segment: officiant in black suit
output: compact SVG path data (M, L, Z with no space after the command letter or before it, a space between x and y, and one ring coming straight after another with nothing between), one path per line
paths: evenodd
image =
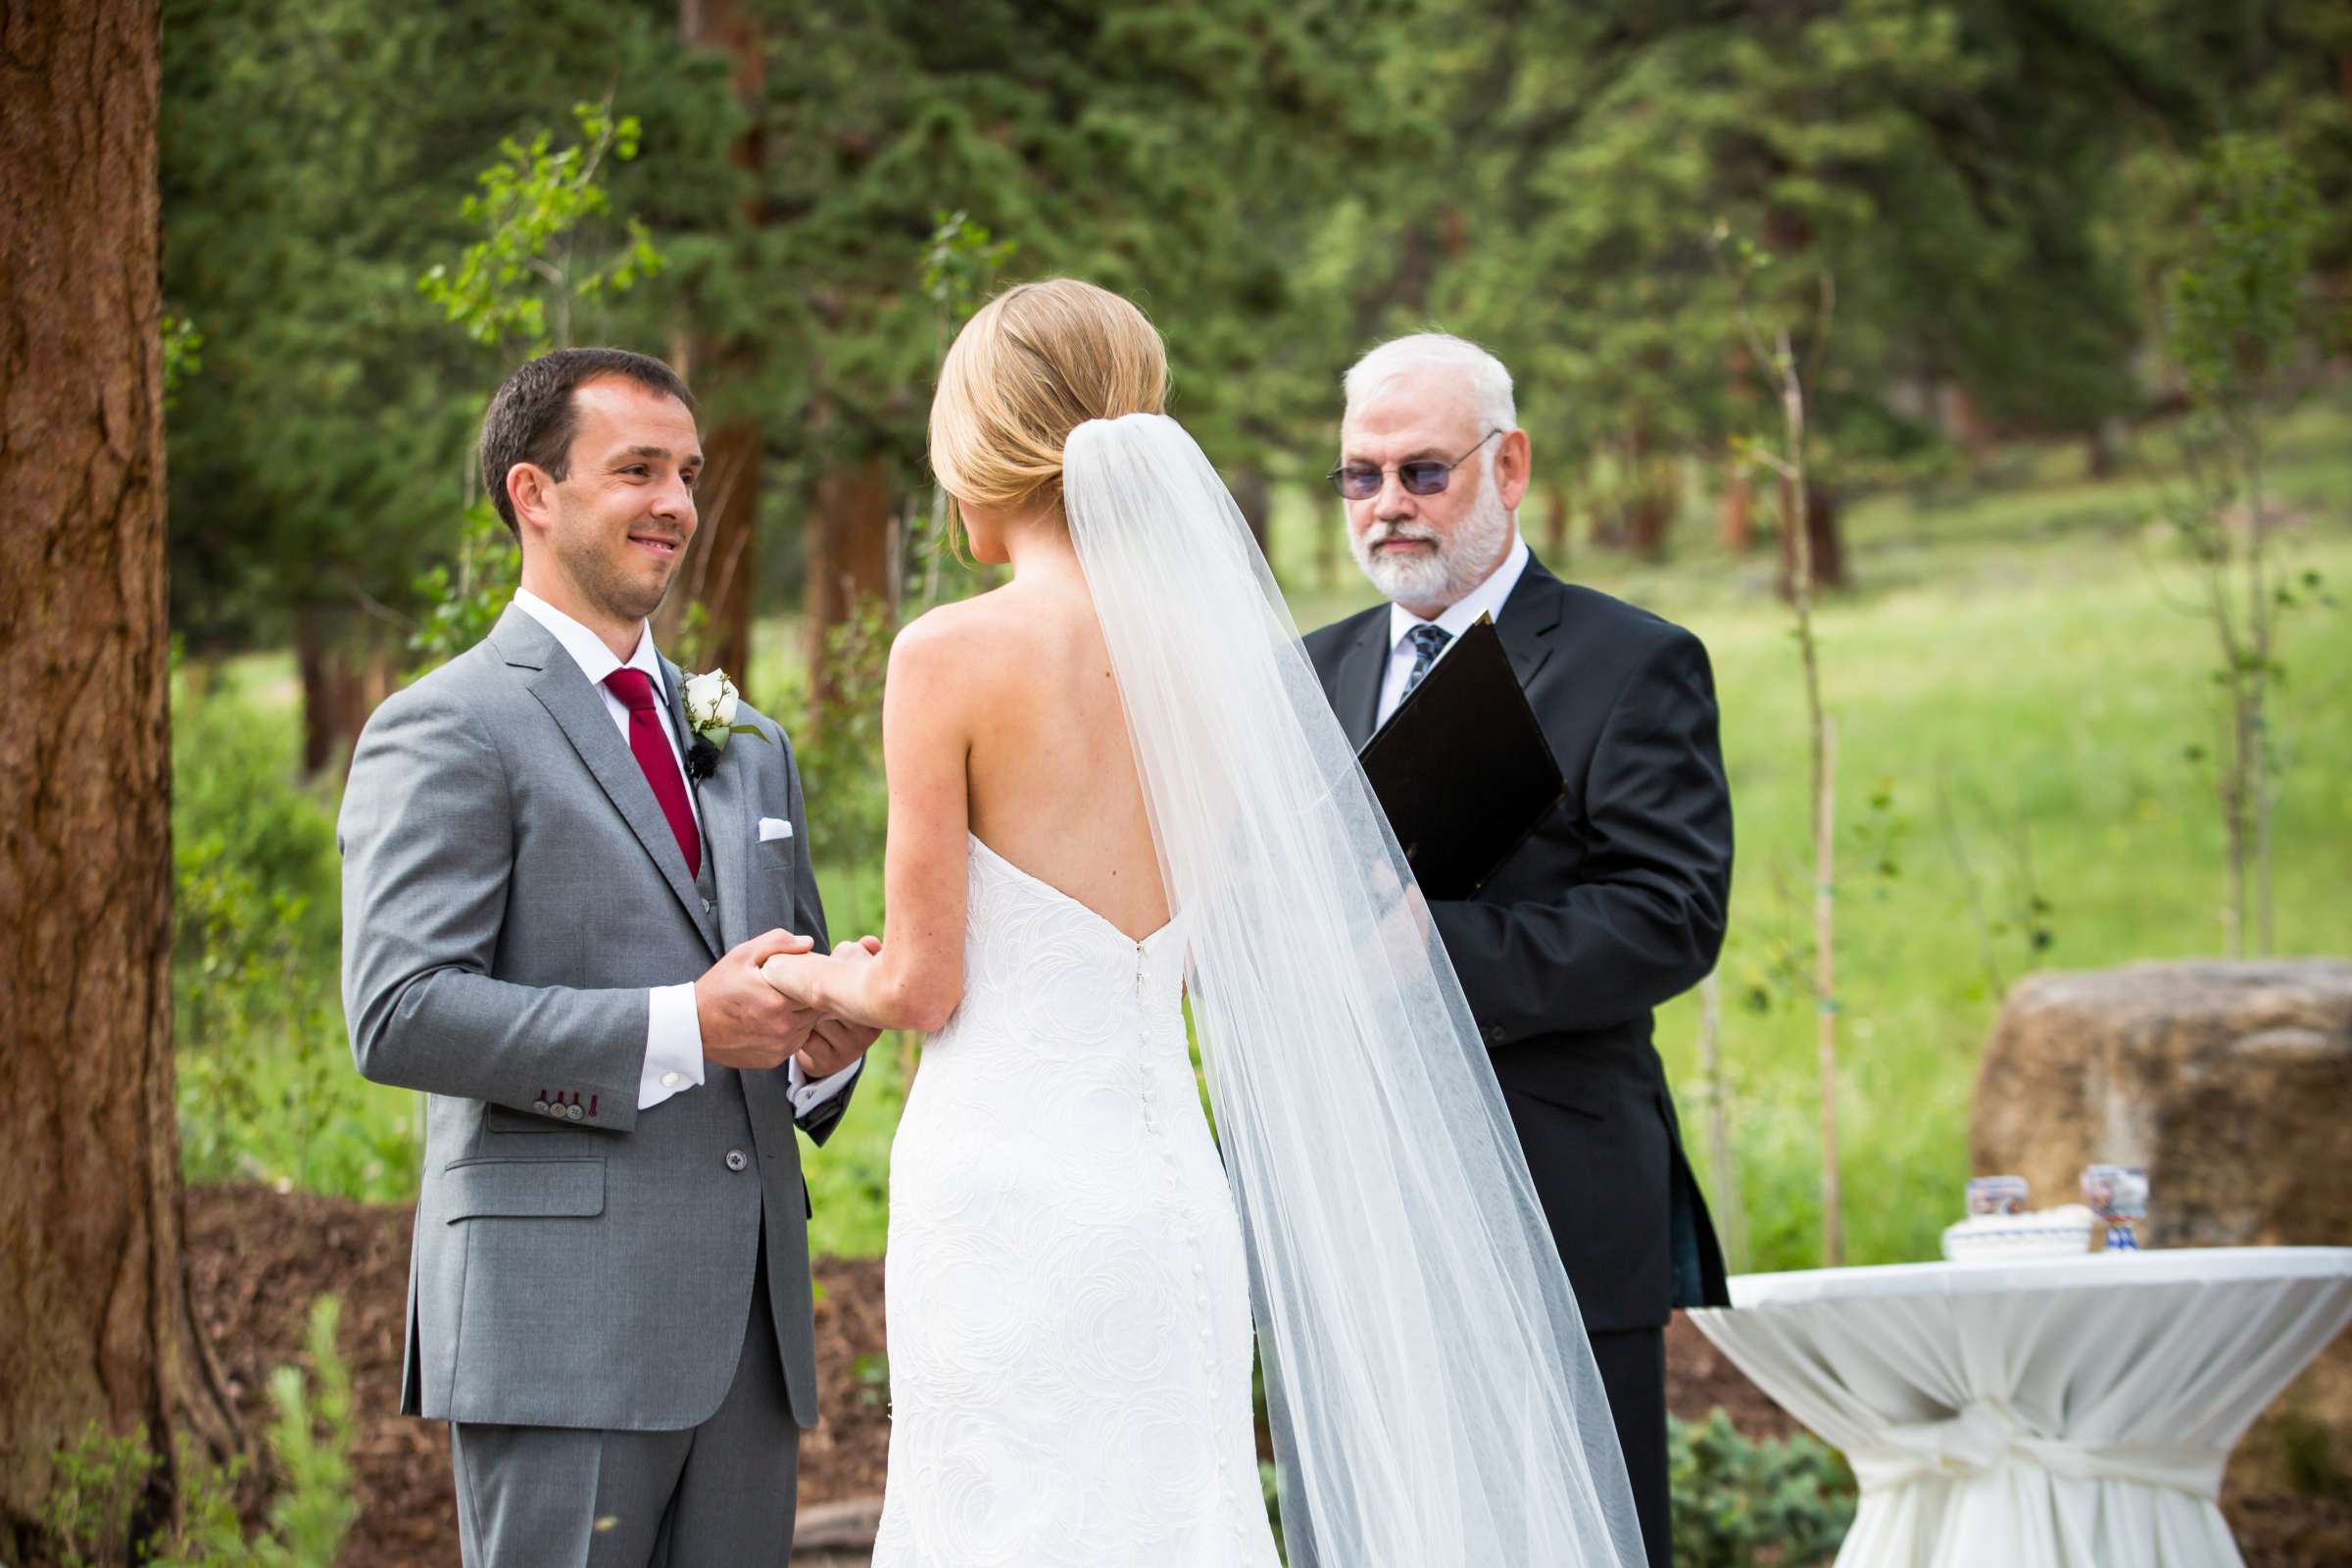
M1381 345L1349 370L1337 485L1346 502L1348 541L1358 564L1391 602L1309 634L1305 648L1348 735L1360 748L1467 625L1489 613L1565 777L1568 793L1469 901L1431 903L1432 916L1482 1031L1588 1330L1619 1432L1651 1565L1671 1562L1663 1333L1675 1305L1727 1305L1722 1259L1706 1208L1688 1165L1652 1028L1652 1009L1707 975L1723 942L1733 851L1732 819L1709 659L1690 632L1611 597L1558 580L1528 550L1514 518L1531 477L1528 436L1517 428L1509 371L1473 343L1426 333ZM1483 809L1478 779L1462 778L1461 810Z

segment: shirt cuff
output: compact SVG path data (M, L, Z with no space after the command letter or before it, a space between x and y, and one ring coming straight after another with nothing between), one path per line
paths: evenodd
M694 983L650 989L648 1038L637 1104L640 1110L654 1106L685 1089L705 1084L705 1062Z
M795 1106L796 1119L805 1117L843 1089L863 1065L862 1057L826 1078L810 1083L797 1057L788 1061L788 1091Z

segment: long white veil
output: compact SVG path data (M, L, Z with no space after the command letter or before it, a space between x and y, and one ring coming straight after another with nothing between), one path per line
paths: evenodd
M1169 895L1192 942L1192 1003L1225 1163L1247 1236L1293 1562L1306 1537L1320 1568L1557 1568L1643 1561L1629 1484L1597 1370L1483 1043L1394 836L1315 678L1288 611L1236 506L1199 446L1169 417L1142 415L1080 425L1064 448L1068 525L1106 637Z

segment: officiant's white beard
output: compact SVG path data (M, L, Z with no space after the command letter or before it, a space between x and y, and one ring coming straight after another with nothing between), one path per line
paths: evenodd
M1418 522L1376 522L1361 534L1349 531L1350 551L1357 564L1386 598L1410 607L1451 606L1467 595L1494 570L1513 532L1515 519L1497 496L1491 472L1481 470L1477 498L1448 536ZM1374 547L1393 539L1426 540L1435 546L1431 552L1398 558L1375 556Z

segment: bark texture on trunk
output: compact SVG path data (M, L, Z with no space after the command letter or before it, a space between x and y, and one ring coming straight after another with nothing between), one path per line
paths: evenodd
M686 661L692 671L717 666L742 679L750 662L751 627L757 562L757 535L762 433L758 417L734 418L704 433L705 470L697 486L698 529L656 622L657 640L667 655ZM689 605L703 604L709 618L697 646L684 646L679 633ZM689 353L680 353L681 364L690 362Z
M828 655L828 634L872 602L891 603L890 578L896 566L889 474L884 459L871 457L834 468L816 482L813 514L808 528L806 602L807 652L811 711L819 710L835 694Z
M53 1455L93 1421L118 1434L141 1427L165 1455L182 1432L221 1449L235 1430L189 1309L184 1273L171 1035L172 879L157 161L159 15L151 0L88 0L70 6L8 0L0 16L0 480L13 504L0 554L0 1011L11 1027L0 1060L0 1557L32 1556L35 1519L53 1483ZM162 1471L141 1506L150 1524L169 1508L172 1476Z
M706 466L699 487L699 527L656 624L657 640L674 657L683 657L694 669L720 667L742 679L750 665L763 438L760 418L738 399L716 425L704 432ZM756 11L731 0L681 0L680 36L690 45L725 51L732 63L731 87L751 120L729 149L730 163L753 175L744 215L753 225L761 221L765 52ZM714 391L722 401L747 368L740 344L681 332L672 345L676 369L707 398ZM702 637L693 645L681 644L679 632L689 606L700 603L709 618Z

